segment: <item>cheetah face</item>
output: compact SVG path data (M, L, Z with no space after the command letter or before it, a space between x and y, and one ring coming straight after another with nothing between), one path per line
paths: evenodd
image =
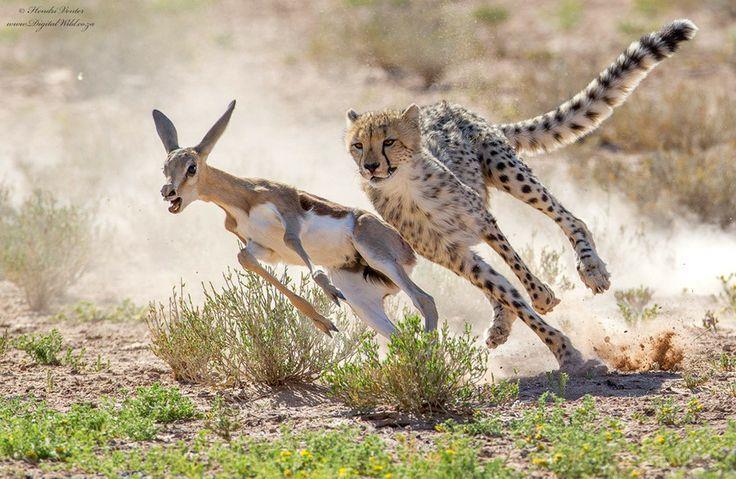
M412 105L402 112L390 110L360 114L352 110L347 111L347 130L345 138L347 148L358 167L361 176L372 184L377 184L387 179L413 157L414 152L418 150L419 140L419 132L418 123L419 109L416 105Z

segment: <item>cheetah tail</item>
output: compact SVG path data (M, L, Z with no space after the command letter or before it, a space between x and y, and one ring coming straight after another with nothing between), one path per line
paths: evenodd
M517 151L530 154L553 150L573 142L596 129L602 122L610 116L614 108L622 104L640 82L659 62L673 54L681 42L692 39L697 31L696 25L688 19L680 19L670 23L657 32L650 33L631 45L606 69L602 72L580 92L554 110L531 119L520 122L500 125L502 131Z

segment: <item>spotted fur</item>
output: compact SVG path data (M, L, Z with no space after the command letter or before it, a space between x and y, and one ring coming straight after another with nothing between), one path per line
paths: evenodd
M614 108L622 104L629 95L656 65L676 52L680 43L692 39L698 30L695 24L686 18L672 22L658 31L644 36L638 41L633 43L608 67L583 90L554 110L534 118L516 123L504 124L498 126L517 152L531 154L550 151L573 142L593 131L612 114Z
M679 20L633 44L620 58L580 94L556 110L532 120L512 125L493 125L463 107L442 102L424 107L411 106L403 111L388 110L359 114L351 109L347 114L346 145L364 178L363 187L375 208L422 256L449 269L482 290L494 307L495 318L486 341L490 348L506 342L513 320L517 317L530 327L549 348L563 369L578 372L604 368L597 360L584 362L581 355L564 334L547 324L539 315L552 309L558 302L550 288L533 275L510 244L487 207L489 186L505 191L553 219L566 235L576 253L581 280L596 294L608 290L610 283L605 263L598 256L593 238L585 223L570 212L545 188L519 156L520 151L535 152L568 143L595 128L658 61L674 52L678 43L692 37L696 27L688 20ZM531 300L532 308L513 285L475 252L473 247L482 241L489 244L505 261L523 285Z

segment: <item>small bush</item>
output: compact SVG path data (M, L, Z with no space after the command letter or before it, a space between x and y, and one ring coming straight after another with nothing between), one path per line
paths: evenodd
M647 287L641 286L640 287L623 290L616 290L614 294L619 310L626 323L631 325L635 325L642 321L647 321L656 318L660 311L661 307L655 304L650 307L647 307L653 296L653 290Z
M89 301L80 301L73 305L65 307L61 311L54 315L52 319L58 321L68 321L89 322L106 321L117 322L134 321L136 322L145 320L148 308L136 306L131 300L126 298L117 305L101 308L94 303Z
M587 162L583 160L580 164L589 163L591 178L606 190L620 192L635 205L639 211L661 224L670 222L675 216L688 215L698 220L725 228L734 224L734 212L736 208L736 166L732 160L736 154L736 140L706 150L686 151L673 150L647 153L635 160L621 161L620 157L603 155Z
M494 378L490 384L485 384L481 386L479 397L482 401L495 405L511 404L518 399L519 393L519 382L517 381L502 380L497 383Z
M349 321L345 311L336 307L322 291L304 277L298 282L291 280L285 271L278 279L332 318L340 331L329 338L314 327L311 320L301 315L282 294L259 276L251 272L229 271L224 275L225 285L218 291L211 285L204 289L205 301L202 307L195 307L190 298L184 296L183 286L171 296L167 310L162 304L151 306L147 320L152 337L152 351L170 365L177 379L185 381L234 385L253 383L274 386L297 381L314 381L327 367L353 355L358 343L367 335L364 324Z
M31 334L23 335L15 339L14 344L16 348L23 351L37 363L44 365L60 365L61 361L58 356L62 349L63 343L63 338L57 329L53 329L48 334L42 335L35 335Z
M127 400L123 403L123 410L129 413L137 416L149 418L158 423L168 423L180 420L189 419L196 416L196 408L191 399L183 395L179 389L174 387L167 387L163 386L158 382L149 387L140 387L136 389L136 393L134 397Z
M724 304L724 311L726 311L733 315L736 315L736 273L731 273L728 275L722 275L718 277L721 284L721 291L719 294L719 298Z
M216 434L226 440L230 440L233 433L240 428L240 424L238 420L238 410L228 405L225 401L222 396L218 394L213 401L210 409L205 416L205 420L206 426Z
M466 60L475 53L471 22L467 15L461 15L452 11L446 3L438 0L430 0L426 2L407 2L391 0L374 0L359 3L349 6L339 3L333 6L328 17L334 19L334 25L322 26L312 40L312 51L324 51L333 62L335 57L344 56L353 57L359 64L368 64L382 69L392 75L415 75L421 78L424 88L429 87L441 80L446 71ZM324 32L334 32L335 38Z
M637 94L637 98L623 106L597 134L598 142L609 149L622 150L633 155L622 160L620 155L601 152L590 159L581 158L572 172L577 175L583 172L605 189L622 193L637 206L640 211L660 221L671 220L673 215L689 214L699 220L726 228L733 224L736 207L736 165L732 160L736 155L736 101L717 84L697 82L685 82L663 90L656 90L656 95ZM665 212L673 213L663 218Z
M370 409L379 406L389 406L401 411L413 413L430 413L462 407L477 394L476 386L486 371L487 350L477 347L468 325L461 336L450 336L446 323L440 330L425 332L419 316L411 315L398 325L388 344L388 350L385 358L379 359L378 344L372 339L365 339L354 358L331 369L324 377L334 396L359 409Z
M545 246L536 254L532 245L527 245L521 252L521 256L525 264L529 266L531 270L535 272L541 280L550 286L561 291L568 291L574 289L575 285L565 273L565 269L563 261L564 253L564 247L558 250Z
M78 207L74 206L61 206L51 194L39 191L30 196L17 210L6 211L0 230L0 269L5 277L21 288L31 308L35 310L45 309L52 299L61 295L78 280L88 264L89 252L93 239L93 233L90 214Z

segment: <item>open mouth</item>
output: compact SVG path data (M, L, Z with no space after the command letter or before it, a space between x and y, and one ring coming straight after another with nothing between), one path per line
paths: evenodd
M172 200L170 200L170 205L168 209L169 212L173 213L177 213L181 210L182 201L181 197L177 197Z
M379 177L373 176L370 181L373 183L377 183L385 180L391 177L394 172L395 172L397 168L395 167L390 167L387 171L387 175L384 177Z

